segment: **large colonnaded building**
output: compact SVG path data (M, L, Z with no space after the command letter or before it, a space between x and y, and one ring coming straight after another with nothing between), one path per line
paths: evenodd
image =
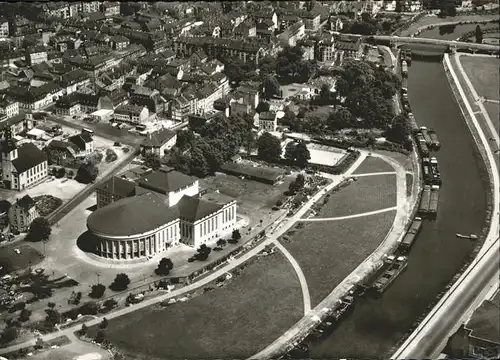
M96 254L104 258L125 260L151 257L164 251L171 246L183 243L198 248L201 244L220 238L235 229L237 222L236 210L237 206L235 199L215 192L200 195L198 179L188 176L176 171L161 169L144 176L135 182L118 177L114 177L97 188L97 209L87 218L87 226L96 241Z

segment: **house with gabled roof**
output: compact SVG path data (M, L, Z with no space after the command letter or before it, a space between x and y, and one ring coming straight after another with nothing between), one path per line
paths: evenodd
M141 149L141 153L144 155L148 153L152 153L157 155L161 157L176 144L177 137L177 133L168 129L162 129L148 134L145 140L140 145Z

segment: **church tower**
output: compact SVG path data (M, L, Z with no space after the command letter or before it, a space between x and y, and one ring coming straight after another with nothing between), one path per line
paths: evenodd
M18 158L18 150L9 127L4 130L4 137L1 144L2 168L2 181L10 183L13 181L13 174L11 173L16 172L12 161ZM7 186L10 188L10 185Z

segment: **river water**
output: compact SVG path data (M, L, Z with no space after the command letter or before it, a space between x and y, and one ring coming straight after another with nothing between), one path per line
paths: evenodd
M388 358L392 349L403 337L420 316L428 312L431 304L462 267L470 255L475 245L468 240L456 238L455 233L478 234L484 225L486 217L487 174L474 142L449 85L441 61L414 61L409 69L408 89L410 102L418 124L427 126L435 129L442 145L441 150L434 154L439 162L443 182L440 197L437 220L433 222L425 221L422 230L410 252L407 270L395 281L379 299L360 299L357 303L355 309L326 340L310 344L310 357L328 359L342 357L369 358L381 357ZM461 32L456 31L455 36L460 36Z

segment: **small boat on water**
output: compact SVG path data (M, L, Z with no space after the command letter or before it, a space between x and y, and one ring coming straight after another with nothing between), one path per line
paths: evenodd
M465 235L458 233L456 235L457 238L460 238L472 240L476 240L478 239L477 235L473 234L467 235Z

